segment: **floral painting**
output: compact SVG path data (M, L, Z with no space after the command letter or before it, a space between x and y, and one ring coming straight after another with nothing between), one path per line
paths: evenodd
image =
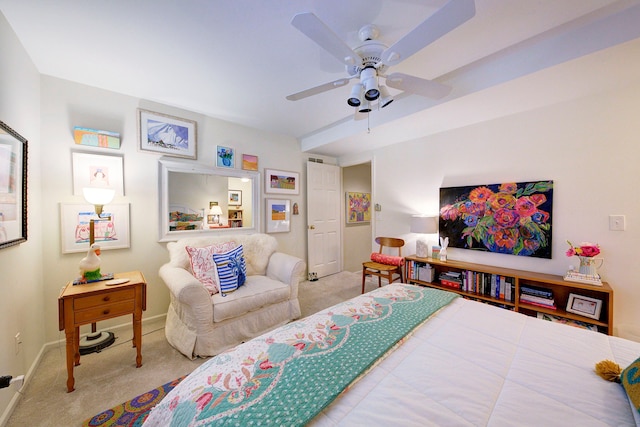
M220 146L217 146L217 159L216 166L230 168L234 168L235 164L235 154L233 148Z
M552 219L553 181L538 181L536 182L508 183L474 186L440 188L440 199L439 232L441 237L449 237L450 247L551 259L552 237Z
M371 218L371 194L362 192L346 192L346 207L347 211L346 216L346 220L347 224L363 223L370 222Z

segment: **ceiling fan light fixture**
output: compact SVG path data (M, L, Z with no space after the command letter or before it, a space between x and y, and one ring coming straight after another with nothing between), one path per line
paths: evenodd
M366 101L363 101L358 110L358 112L363 113L368 113L372 111L372 109L369 101L365 100Z
M358 83L359 84L355 84L352 88L351 93L347 101L348 105L352 106L353 107L357 107L361 105L361 100L360 100L362 93L363 88L362 84Z
M373 101L377 99L380 95L377 82L377 73L374 67L368 66L361 71L360 78L361 83L364 87L365 94L365 98L369 101Z
M380 98L379 102L380 108L383 108L390 104L394 100L392 96L390 94L387 87L385 86L380 86L379 88L380 94Z

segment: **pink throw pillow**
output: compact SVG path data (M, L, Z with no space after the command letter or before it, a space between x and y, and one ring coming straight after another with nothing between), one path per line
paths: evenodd
M225 253L235 248L236 244L231 241L199 248L186 246L185 248L189 256L193 274L203 285L207 289L211 295L215 294L219 292L219 282L216 265L213 259L213 254Z
M404 266L404 257L397 256L393 256L385 254L375 252L371 254L371 260L375 262L387 265L400 266Z

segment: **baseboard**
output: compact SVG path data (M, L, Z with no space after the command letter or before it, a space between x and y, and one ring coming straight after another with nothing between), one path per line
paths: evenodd
M19 402L22 396L21 390L25 388L31 379L33 374L39 366L44 356L50 349L59 347L61 345L66 346L66 339L64 338L55 341L45 343L41 348L38 354L28 370L23 384L20 390L16 391L14 395L0 417L0 427L5 427L13 411ZM132 326L132 322L128 322L107 328L113 331L127 330L131 330ZM142 319L142 324L149 323L161 320L166 321L166 314L159 315Z

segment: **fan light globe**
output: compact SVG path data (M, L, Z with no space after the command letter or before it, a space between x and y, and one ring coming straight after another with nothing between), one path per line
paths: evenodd
M348 105L353 106L351 107L356 107L360 106L361 102L360 99L363 87L362 84L358 83L353 86L350 96L347 101Z

